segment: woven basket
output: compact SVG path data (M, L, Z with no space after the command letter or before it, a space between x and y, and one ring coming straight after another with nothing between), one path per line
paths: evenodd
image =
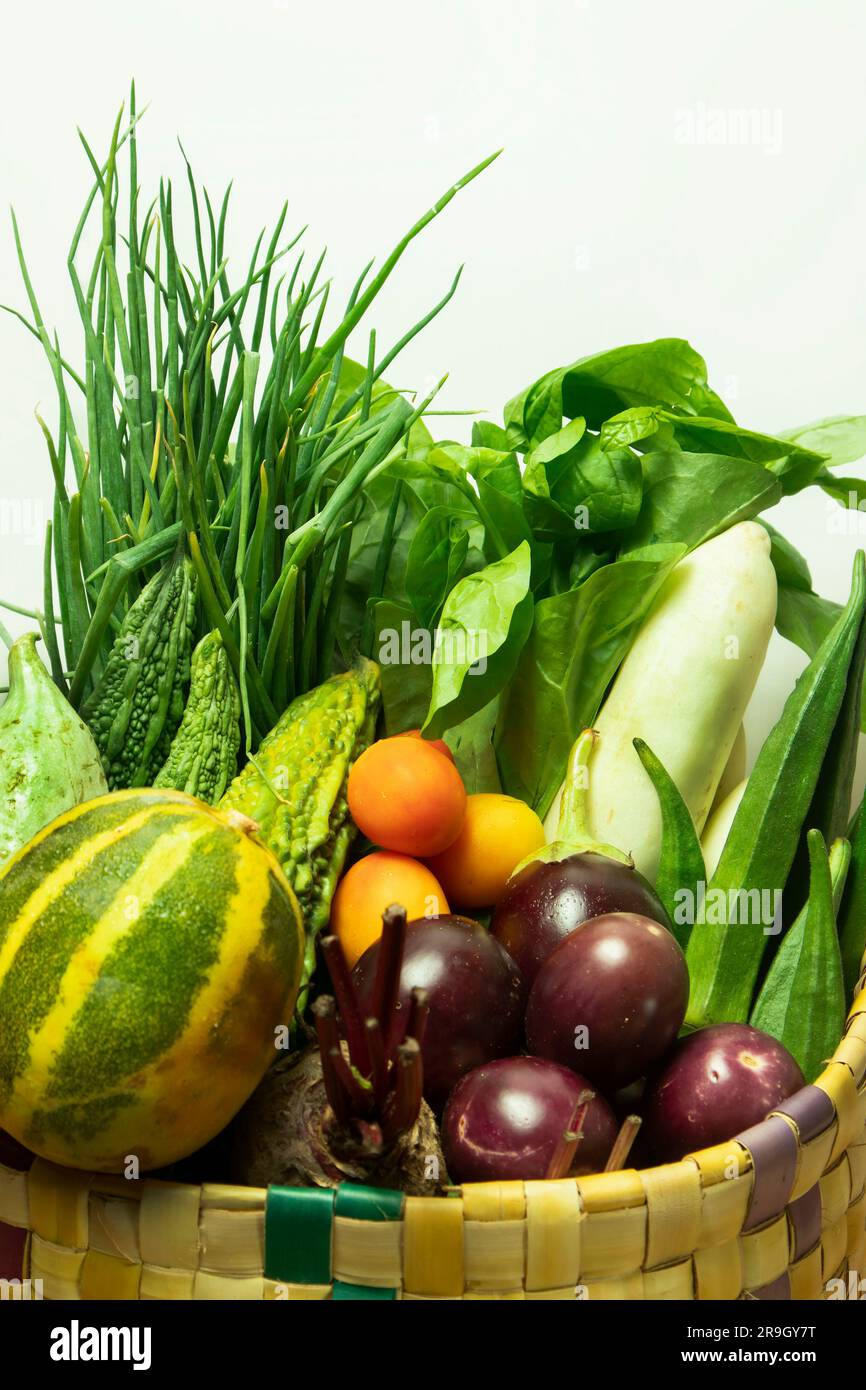
M465 1185L448 1197L404 1198L401 1194L345 1185L336 1192L274 1187L267 1190L208 1184L199 1186L122 1178L65 1169L36 1158L28 1167L0 1163L0 1278L23 1281L2 1292L51 1299L576 1299L655 1300L822 1299L830 1289L849 1290L849 1271L863 1271L866 1248L866 1004L865 988L858 993L836 1054L816 1083L803 1088L763 1122L726 1143L666 1166L548 1182L509 1182Z

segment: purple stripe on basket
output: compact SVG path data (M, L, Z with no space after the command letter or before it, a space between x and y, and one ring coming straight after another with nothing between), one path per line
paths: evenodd
M24 1274L24 1256L27 1234L26 1230L8 1225L0 1221L0 1279L21 1279Z
M780 1117L771 1117L736 1136L735 1140L749 1149L753 1161L754 1177L749 1205L743 1230L747 1231L755 1229L782 1212L788 1202L795 1180L799 1148L796 1137L788 1123Z
M793 1236L793 1250L792 1259L796 1261L813 1250L820 1240L822 1226L820 1189L817 1183L799 1198L788 1205L788 1213Z
M818 1086L809 1085L802 1088L773 1111L774 1115L787 1115L797 1126L801 1143L806 1143L827 1131L836 1120L835 1108L829 1095Z
M789 1275L787 1271L774 1281L759 1288L748 1291L753 1299L776 1301L791 1301L791 1289Z

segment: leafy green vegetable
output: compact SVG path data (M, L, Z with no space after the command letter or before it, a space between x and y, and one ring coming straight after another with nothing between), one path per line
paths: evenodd
M684 951L694 924L693 920L682 920L677 896L684 888L692 894L692 902L696 904L701 885L705 883L705 867L699 839L689 811L675 783L654 753L642 739L634 738L634 746L658 796L662 819L662 839L655 889L668 914L675 936Z
M429 710L423 728L429 737L439 737L447 729L481 709L500 692L512 674L532 624L533 601L530 587L531 557L529 544L524 541L508 556L461 580L451 592L442 611L433 658L433 686Z
M629 550L658 542L681 542L691 549L738 522L752 518L778 501L783 493L780 482L764 468L747 461L714 454L689 454L671 448L647 453L643 459L644 493L640 516L626 539Z
M662 583L686 549L683 545L669 544L634 552L599 569L576 588L537 602L531 632L515 673L504 694L495 743L504 791L527 802L544 817L560 783L571 747L582 728L592 723L608 686Z
M828 858L825 842L819 830L808 831L810 884L807 904L782 941L750 1017L751 1024L778 1039L796 1059L808 1083L814 1081L835 1050L844 1027L846 1011L841 959L835 921L834 898L840 897L851 856L849 842L837 839Z
M444 507L433 507L424 516L413 536L406 561L405 586L407 595L424 626L432 627L445 601L463 570L469 547L469 535L463 523Z
M492 739L499 712L499 702L495 699L446 733L446 741L452 752L468 794L502 791Z

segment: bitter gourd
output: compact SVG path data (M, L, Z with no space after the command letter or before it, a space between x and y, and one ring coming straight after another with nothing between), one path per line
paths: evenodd
M188 685L195 616L196 576L189 559L175 556L147 585L125 616L97 686L80 711L93 732L111 790L150 785L165 762L183 715L185 690Z
M301 906L306 936L304 983L309 979L315 961L315 937L328 920L331 900L355 830L348 814L346 791L349 768L372 740L380 696L379 668L374 662L362 660L354 669L334 677L293 701L260 745L255 756L232 783L218 806L239 811L258 823L259 834L279 860Z
M217 631L212 631L201 640L192 655L190 689L181 724L173 740L168 757L153 785L158 788L171 788L188 793L211 805L215 804L223 794L236 771L240 736L241 701L238 689L221 637Z

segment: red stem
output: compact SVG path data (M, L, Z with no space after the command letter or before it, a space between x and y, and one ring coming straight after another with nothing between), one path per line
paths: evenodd
M341 1048L331 1048L328 1055L330 1062L338 1076L341 1084L348 1096L351 1110L351 1117L362 1117L368 1114L371 1108L372 1093L364 1089L357 1080L345 1058Z
M411 991L405 1036L406 1040L413 1039L417 1041L420 1047L423 1043L429 1012L428 998L427 991L420 987L415 986Z
M422 1100L423 1073L420 1048L415 1039L408 1039L398 1046L395 1064L396 1072L396 1083L388 1099L383 1117L383 1132L387 1143L392 1143L398 1137L412 1128L419 1116Z
M400 979L405 946L407 916L405 908L396 903L389 906L382 915L383 928L381 937L372 997L372 1014L379 1022L387 1059L392 1059L395 1043L395 1018L398 1004Z
M568 1128L559 1138L545 1174L546 1180L554 1180L566 1177L572 1167L575 1153L583 1136L583 1127L590 1102L596 1097L593 1092L586 1090L579 1094Z
M333 986L342 1025L352 1063L365 1077L370 1075L370 1063L365 1032L356 993L346 959L339 939L332 934L322 938L321 946Z
M330 1055L332 1050L339 1052L340 1042L336 1016L335 1001L329 996L320 996L312 1005L320 1052L323 1079L327 1098L336 1120L341 1125L347 1124L351 1118L351 1112L348 1095L334 1066Z
M365 1023L366 1041L371 1063L371 1078L377 1111L381 1114L389 1087L389 1070L381 1028L377 1018L366 1018Z

